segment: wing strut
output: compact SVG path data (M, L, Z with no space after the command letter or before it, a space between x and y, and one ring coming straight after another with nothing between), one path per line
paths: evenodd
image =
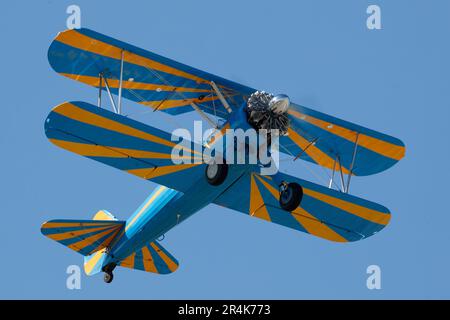
M121 51L121 56L120 73L118 98L118 106L117 113L120 114L121 114L122 106L122 95L123 77L124 58L124 50Z
M347 180L347 185L345 191L347 193L349 192L350 182L353 171L354 165L356 159L359 136L359 133L356 133L356 137L354 145L353 155L351 164Z
M100 85L99 91L100 90L101 92L102 88L102 80L104 81L107 92L111 102L112 108L115 113L118 113L118 108L117 110L116 104L110 90L110 85L109 87L108 81L106 77L105 78L101 72L99 75L100 81L99 79ZM99 93L98 104L99 102L99 108L101 105L101 93Z
M340 174L341 186L340 191L346 193L350 192L349 191L350 183L353 172L354 166L356 160L358 144L359 134L357 131L354 145L352 159L352 160L347 177L347 181L345 181L344 173L343 172L341 162L339 155L336 156L334 162L332 171L332 175L331 175L328 187L331 189L334 183L334 178L336 170L336 164L337 166Z
M216 93L219 99L220 100L227 111L228 113L232 113L232 109L230 107L228 103L217 86L214 81L211 81L210 83L213 89Z

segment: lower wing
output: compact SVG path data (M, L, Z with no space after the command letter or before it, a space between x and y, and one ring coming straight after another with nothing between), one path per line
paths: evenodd
M90 104L82 102L66 102L54 108L47 117L45 125L45 132L49 140L54 144L64 149L108 165L145 179L150 180L176 190L184 192L190 187L193 178L197 177L204 172L204 164L201 160L202 152L201 146L194 148L182 148L180 159L184 157L185 163L175 165L171 156L173 148L178 147L176 142L171 141L171 134L146 125L128 118Z
M279 187L270 176L264 176L254 173L250 173L245 175L213 202L217 204L271 222L304 232L329 240L339 242L348 242L360 240L376 233L387 225L391 216L388 209L378 204L306 181L283 173L279 173L281 180L298 183L303 188L303 197L299 207L290 213L280 208L279 201Z

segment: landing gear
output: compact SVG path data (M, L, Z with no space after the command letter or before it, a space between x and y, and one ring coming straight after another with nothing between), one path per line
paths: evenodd
M285 210L290 212L296 209L300 205L303 195L303 189L299 184L295 183L289 183L283 182L280 187L280 194L279 201L281 208Z
M112 271L107 271L109 272L105 272L104 275L104 282L107 283L111 283L113 279L113 275Z
M223 183L227 176L228 170L228 166L226 163L220 164L218 164L214 161L206 166L205 173L208 183L214 186L217 186Z
M112 282L114 277L113 276L113 271L116 266L116 264L115 263L111 263L103 267L102 271L104 272L104 278L103 278L105 283L110 283Z

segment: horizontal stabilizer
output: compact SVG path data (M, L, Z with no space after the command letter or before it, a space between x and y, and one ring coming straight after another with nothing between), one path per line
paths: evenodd
M177 260L157 242L154 241L135 252L120 262L118 265L129 268L141 270L143 271L161 274L168 274L173 272L177 270L179 264Z
M85 256L89 255L104 248L108 247L117 235L122 229L125 224L125 221L120 221L80 220L51 220L51 221L44 223L41 228L42 234L51 239L56 241Z

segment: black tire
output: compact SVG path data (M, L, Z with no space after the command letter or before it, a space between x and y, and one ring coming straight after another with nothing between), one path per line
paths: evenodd
M113 278L113 273L109 272L105 272L104 275L104 282L107 283L111 283L114 277Z
M218 186L224 182L227 176L228 172L228 166L226 163L220 164L214 162L212 163L207 165L205 171L205 175L208 182L210 184L214 186Z
M303 190L301 186L299 184L295 183L289 183L286 189L280 193L279 202L282 209L290 212L296 209L300 204L303 197Z

